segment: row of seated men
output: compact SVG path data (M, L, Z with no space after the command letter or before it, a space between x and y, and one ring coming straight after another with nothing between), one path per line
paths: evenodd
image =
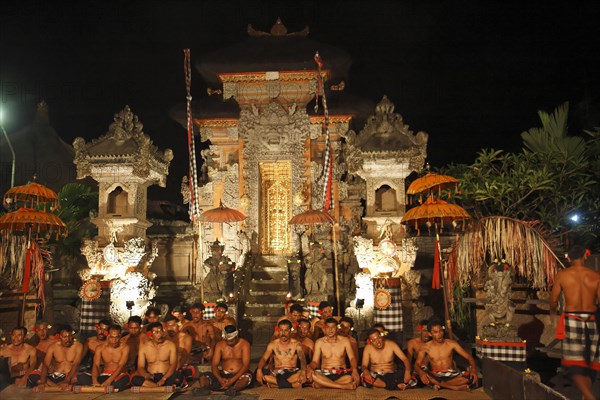
M418 325L419 336L409 340L407 353L403 352L398 343L388 338L383 324L376 324L368 331L365 346L360 348L354 335L353 320L348 317L334 317L332 305L324 301L319 304L319 315L311 320L304 318L306 311L298 303L289 307L288 314L280 318L270 342L258 365L256 379L259 383L280 388L306 386L343 389L353 389L361 384L366 387L377 387L392 390L403 390L418 384L430 386L437 390L441 388L464 390L476 385L478 380L475 361L456 341L444 338L445 328L440 320L423 321ZM454 360L455 353L465 358L469 364L469 369L463 372L457 369ZM305 369L302 362L303 356L307 361Z
M10 365L14 384L44 389L46 385L67 389L70 384L114 387L119 391L131 386L152 387L176 385L180 387L188 385L198 376L195 365L205 359L211 359L211 372L200 374L198 393L220 390L231 396L252 384L254 375L250 370L250 343L240 337L236 326L222 313L220 323L225 324L217 340L215 325L202 319L202 305L191 306L192 321L182 322L174 315L167 316L162 323L154 320L160 316L146 313L148 321L142 335L138 317L130 317L127 334L123 336L121 327L103 320L98 323L96 336L88 340L84 345L74 340L72 328L64 325L58 329L58 340L47 335L48 325L44 322L35 326L39 340L36 348L23 342L27 331L23 326L12 330L12 344L2 349L0 355L11 358ZM273 340L268 345L260 360L255 376L258 382L265 385L282 388L310 386L322 388L354 389L361 383L365 386L402 390L414 384L411 361L416 355L415 369L423 383L439 388L464 389L477 380L474 360L455 341L445 339L442 322L431 321L428 329L423 329L419 338L409 342L409 358L393 340L386 340L383 328L369 330L367 343L362 354L362 373L359 374L358 343L349 335L353 321L348 318L336 319L331 316L331 306L322 303L320 317L311 322L296 315L301 310L294 306L286 317L278 322ZM471 368L469 377L456 372L452 359L454 351L468 359ZM79 366L86 352L93 353L93 365L91 373L79 372ZM191 360L194 347L201 360ZM395 356L402 362L402 367L396 368ZM199 340L199 332L204 334L203 340ZM136 355L132 365L132 353Z
M112 323L107 319L100 320L96 325L96 335L81 343L75 338L73 329L67 325L60 325L55 328L55 335L49 334L52 326L44 321L38 322L32 329L34 334L27 339L28 328L18 326L11 331L11 344L0 347L0 390L12 382L21 387L36 387L40 392L47 386L56 386L66 390L70 385L93 386L111 386L120 391L132 385L148 387L167 386L185 386L195 378L197 369L193 366L211 358L224 326L235 325L235 321L227 315L228 305L220 302L215 308L215 317L211 320L203 320L204 305L197 303L189 308L190 319L185 318L186 313L176 309L160 322L160 310L152 307L145 312L146 323L142 326L142 319L137 316L130 317L124 329L120 326Z

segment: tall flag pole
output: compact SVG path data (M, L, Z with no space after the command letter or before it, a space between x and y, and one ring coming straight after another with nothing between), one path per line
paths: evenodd
M329 123L329 116L323 80L322 72L323 62L318 52L316 52L314 58L317 65L318 73L317 82L318 80L318 86L316 91L315 106L315 112L318 112L319 95L321 95L321 99L324 111L324 125L326 136L326 150L324 162L324 176L325 178L323 186L323 211L328 212L331 207L332 201L332 189L333 157L330 138Z
M200 210L198 202L198 186L195 145L193 127L192 111L191 104L192 100L191 91L191 76L190 53L190 49L184 49L184 65L186 90L187 112L188 154L189 152L189 178L188 182L190 191L189 209L190 219L193 224L196 218L196 217L200 215Z

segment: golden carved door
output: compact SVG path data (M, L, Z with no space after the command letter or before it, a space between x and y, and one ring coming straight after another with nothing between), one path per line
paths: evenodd
M291 194L291 161L278 161L276 162L259 162L260 180L260 219L259 223L260 243L260 249L262 254L272 254L272 255L289 253L291 242L291 231L287 223L291 218L292 197Z

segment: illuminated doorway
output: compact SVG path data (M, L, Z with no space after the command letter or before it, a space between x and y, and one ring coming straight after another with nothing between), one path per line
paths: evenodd
M259 162L260 182L260 219L259 228L261 253L267 255L280 255L289 253L291 244L291 231L287 223L291 218L292 201L291 190L291 161L279 161L275 162Z

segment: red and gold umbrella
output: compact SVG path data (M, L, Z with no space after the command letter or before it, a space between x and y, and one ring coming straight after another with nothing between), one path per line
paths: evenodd
M242 212L238 210L229 208L225 206L220 201L220 206L203 212L199 218L201 222L226 223L233 222L238 222L243 220L248 217Z
M306 211L294 216L288 223L290 225L312 225L324 223L334 223L334 218L329 214L325 212L318 210L314 210L310 209Z
M423 204L415 207L407 211L404 215L401 222L404 224L408 224L414 222L415 229L419 230L419 225L423 225L426 224L430 226L434 224L439 224L443 229L443 224L446 223L461 220L470 219L470 215L461 207L455 204L449 203L440 199L434 199L431 195Z
M3 200L5 204L21 202L27 203L28 207L35 207L41 203L52 203L55 208L58 204L58 194L51 189L35 182L30 182L28 184L11 188L5 194Z
M425 176L418 178L410 184L408 188L406 194L413 195L425 192L429 190L436 189L443 189L454 186L458 185L458 179L451 176L446 175L442 175L434 173L427 173Z
M16 211L0 216L0 230L7 230L14 233L19 232L27 233L29 232L38 234L45 232L55 232L59 235L66 235L67 231L66 225L59 217L54 214L39 210L22 207Z

